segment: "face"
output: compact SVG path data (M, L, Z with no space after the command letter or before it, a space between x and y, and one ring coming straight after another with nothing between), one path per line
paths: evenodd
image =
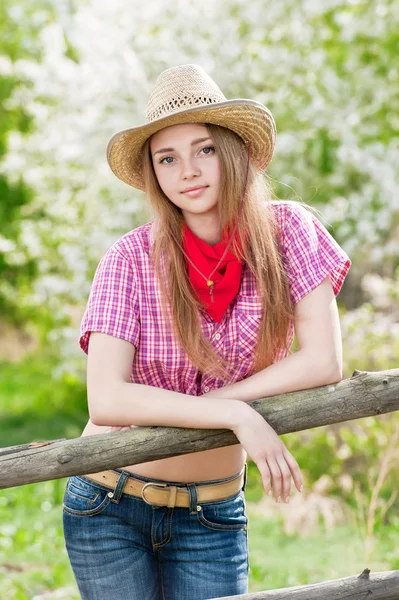
M180 124L168 127L154 134L151 139L150 145L154 168L159 184L165 194L176 206L180 207L186 222L191 222L201 215L218 216L217 208L219 199L220 175L220 162L207 128L201 124ZM187 188L202 187L198 191L186 192Z

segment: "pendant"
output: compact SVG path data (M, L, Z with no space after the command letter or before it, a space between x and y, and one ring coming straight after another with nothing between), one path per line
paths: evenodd
M207 283L207 287L208 285L211 299L212 304L214 302L213 291L214 282L212 280L208 280Z

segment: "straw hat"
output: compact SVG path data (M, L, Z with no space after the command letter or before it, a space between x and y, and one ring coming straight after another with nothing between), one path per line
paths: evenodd
M145 190L142 174L142 151L145 141L154 133L168 126L183 123L212 123L231 129L239 135L246 142L251 141L251 160L262 173L271 161L275 145L276 133L276 126L272 115L268 108L256 101L248 99L227 99L217 85L201 66L194 64L187 64L170 68L162 72L158 77L148 100L145 124L120 131L112 136L107 146L107 160L112 170L117 177L126 183L141 190Z

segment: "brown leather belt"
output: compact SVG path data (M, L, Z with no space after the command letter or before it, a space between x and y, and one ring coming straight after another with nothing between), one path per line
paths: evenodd
M172 507L190 507L190 495L187 487L183 487L156 482L144 482L131 475L126 481L122 492L132 496L141 498L147 503L152 505ZM238 475L229 481L211 484L196 484L198 504L227 499L234 496L243 488L245 489L247 464L246 463ZM86 474L82 476L111 489L115 490L119 478L122 473L109 470L91 474Z

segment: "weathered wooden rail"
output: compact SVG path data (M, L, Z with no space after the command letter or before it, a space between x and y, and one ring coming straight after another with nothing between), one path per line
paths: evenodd
M365 569L361 575L357 576L351 576L335 580L321 582L321 583L284 588L270 591L263 591L247 594L231 596L220 598L215 598L212 600L350 600L363 600L370 597L374 600L399 600L399 571L376 572L371 575L369 569Z
M92 435L69 440L64 439L31 443L0 449L0 489L109 469L236 444L239 442L231 430L219 429L190 429L170 427L139 427L135 429L112 433ZM359 418L378 415L399 410L399 369L377 372L354 372L353 376L336 384L288 393L253 401L250 405L263 416L279 435Z

